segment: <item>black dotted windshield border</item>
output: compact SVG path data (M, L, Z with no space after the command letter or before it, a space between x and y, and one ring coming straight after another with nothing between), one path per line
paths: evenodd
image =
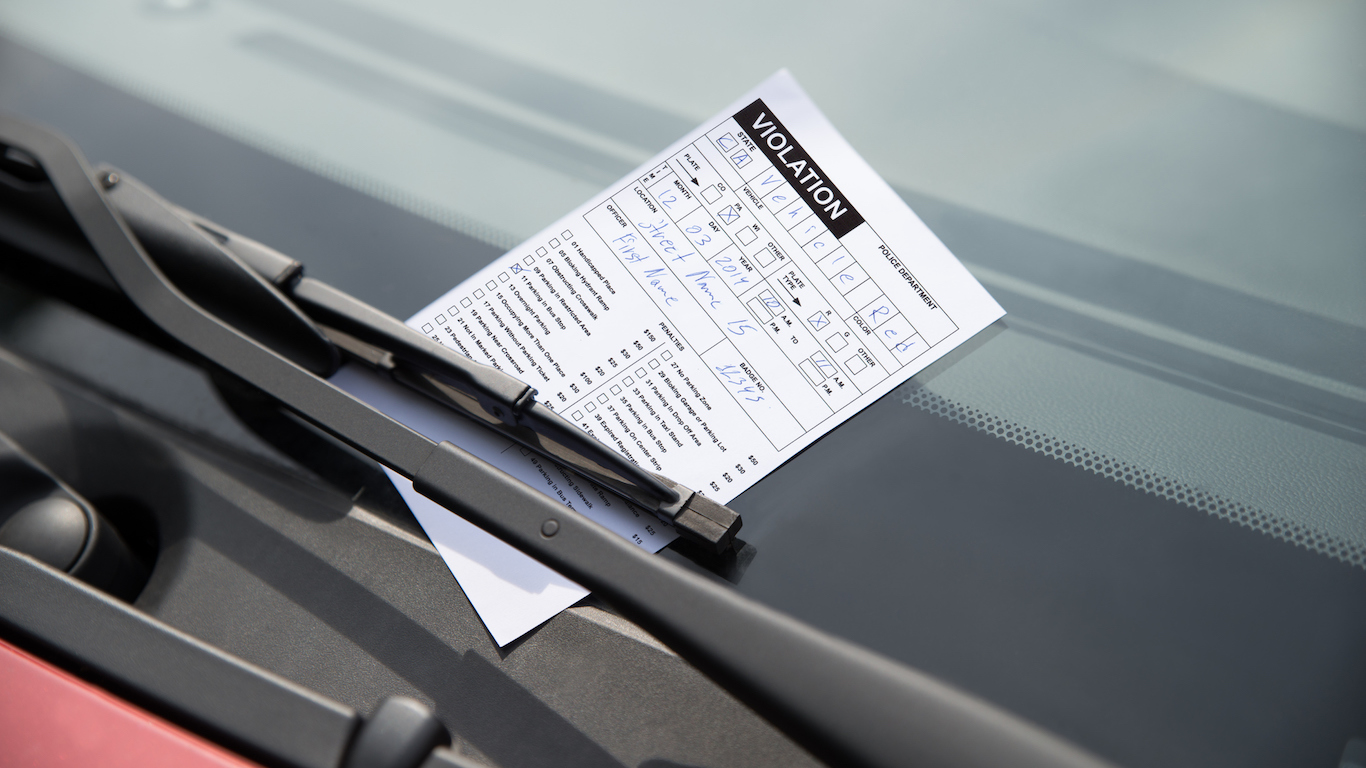
M904 403L1046 455L1122 483L1130 487L1182 504L1224 520L1253 529L1287 542L1341 561L1355 567L1366 569L1366 547L1307 527L1295 522L1277 518L1264 511L1150 472L1119 460L950 400L920 387L912 386L901 391Z

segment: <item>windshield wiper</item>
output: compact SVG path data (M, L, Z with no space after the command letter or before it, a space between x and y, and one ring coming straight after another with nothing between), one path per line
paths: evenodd
M304 313L275 311L291 331L259 340L229 319L243 313L241 306L223 308L219 315L192 298L203 286L177 283L152 259L111 198L121 181L109 171L97 172L61 136L0 115L0 151L12 191L57 197L98 260L79 268L89 280L119 290L147 320L194 355L228 371L319 428L413 481L417 491L600 595L818 757L838 766L1102 766L1104 762L1055 736L915 670L813 628L645 551L450 443L437 444L328 383L323 377L336 362L327 349L342 338L317 327ZM35 243L51 242L23 229L24 219L0 218L0 237L32 254ZM278 292L274 279L249 270L248 278L236 277L260 301L259 288ZM301 303L319 306L337 297L305 290ZM328 326L374 348L383 348L349 330ZM510 408L506 400L491 398L490 408ZM318 312L324 325L338 317ZM405 362L432 374L416 359ZM370 354L356 346L349 354Z

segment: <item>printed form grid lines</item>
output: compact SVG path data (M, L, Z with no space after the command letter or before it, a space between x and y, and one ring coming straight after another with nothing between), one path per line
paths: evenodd
M785 73L779 73L729 109L441 298L408 321L442 343L517 376L538 389L538 399L632 461L726 503L802 448L1001 315L1000 309L843 141ZM553 614L544 612L579 593L569 584L513 597L524 577L501 578L486 563L461 564L462 540L432 528L432 538L501 645ZM503 452L528 465L517 470L567 504L603 506L534 454ZM623 535L653 551L663 539L623 517ZM449 524L450 515L420 512L414 508L425 528ZM940 298L953 304L954 318L938 305Z

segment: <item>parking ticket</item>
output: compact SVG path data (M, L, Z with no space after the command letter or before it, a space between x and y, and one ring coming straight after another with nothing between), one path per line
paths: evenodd
M640 466L726 503L814 441L998 319L1004 311L886 183L853 150L784 69L606 190L419 311L407 323L439 343L511 374L538 389L538 400ZM410 482L393 477L498 643L506 644L584 596L587 592L469 524L452 529L451 515L412 491ZM587 515L621 515L614 529L655 552L674 537L658 520L618 502L610 509L599 492L501 444L487 447L505 462L523 462L534 485ZM452 439L433 420L460 421L455 415L430 414L411 426L433 438Z

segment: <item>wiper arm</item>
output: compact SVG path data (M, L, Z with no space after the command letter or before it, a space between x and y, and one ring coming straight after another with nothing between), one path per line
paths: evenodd
M49 132L0 115L0 142L30 155L65 206L115 284L150 321L191 350L256 387L315 425L414 481L416 490L531 556L598 593L818 757L839 766L996 766L1097 768L1105 763L1064 741L990 705L902 665L817 630L644 551L450 443L437 444L338 389L274 349L254 339L193 302L158 268L109 201L95 173L72 146Z

